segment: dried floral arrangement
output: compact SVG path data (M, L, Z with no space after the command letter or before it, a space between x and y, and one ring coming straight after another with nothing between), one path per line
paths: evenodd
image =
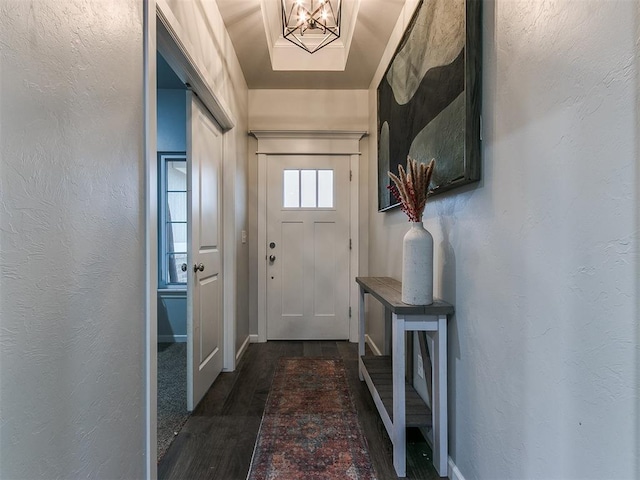
M429 186L435 165L435 159L431 160L428 165L419 162L411 157L407 157L407 164L406 171L400 164L398 168L398 176L388 171L388 176L395 184L388 187L393 197L401 203L401 209L408 217L410 222L421 222L427 199Z

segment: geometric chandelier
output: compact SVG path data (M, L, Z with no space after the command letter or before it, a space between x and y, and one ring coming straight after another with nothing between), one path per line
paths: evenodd
M310 53L314 53L340 37L341 11L341 0L282 0L282 11L283 37Z

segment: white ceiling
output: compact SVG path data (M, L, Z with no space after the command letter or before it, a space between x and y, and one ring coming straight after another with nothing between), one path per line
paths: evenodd
M271 57L267 40L273 32L266 33L264 28L269 28L269 22L263 19L261 3L279 5L281 0L216 0L228 31L250 89L364 89L368 88L377 68L391 33L406 0L359 0L359 8L351 9L357 12L353 34L344 71L310 71L304 58L291 61L300 69L296 71L276 71L272 69ZM329 55L330 45L312 55L293 45L296 55L303 54L312 59L320 54ZM343 18L343 28L350 18ZM338 49L334 48L335 53L339 54Z

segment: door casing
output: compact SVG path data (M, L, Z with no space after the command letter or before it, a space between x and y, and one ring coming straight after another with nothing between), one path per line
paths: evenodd
M146 176L145 181L146 227L146 284L145 307L146 312L145 365L145 423L146 427L145 458L145 479L150 480L157 478L157 281L158 236L157 163L156 50L160 52L183 82L190 84L222 129L223 134L235 126L235 120L219 91L206 78L213 78L190 54L195 49L189 43L181 25L172 13L165 0L144 0L143 5L144 29L145 119L145 143L144 148ZM235 370L235 288L232 261L227 260L235 254L232 238L234 230L233 217L228 212L233 210L233 202L224 202L225 198L230 198L228 190L223 189L223 224L224 234L223 243L228 245L223 261L224 291L224 371Z
M223 159L227 149L225 135L230 130L235 127L236 121L223 98L222 93L215 90L213 85L206 79L212 77L201 65L197 64L190 52L195 51L194 47L189 43L181 25L172 12L165 0L155 0L157 20L157 49L167 61L178 77L196 94L220 127L223 135ZM222 244L224 251L223 261L224 303L224 327L225 347L223 371L233 371L235 367L235 323L234 319L235 307L235 276L234 271L235 245L234 204L232 200L234 192L226 188L233 183L228 181L236 173L223 167L223 235ZM155 79L152 87L155 88Z
M352 179L350 183L350 236L352 243L350 254L350 270L352 278L359 273L359 173L360 141L367 132L359 131L271 131L258 130L249 132L258 140L257 160L258 164L258 230L257 234L258 252L258 342L267 342L267 303L266 294L267 271L266 262L260 260L267 258L267 164L269 155L338 155L349 156ZM354 278L349 287L349 296L351 308L351 315L349 325L349 341L358 342L358 290Z

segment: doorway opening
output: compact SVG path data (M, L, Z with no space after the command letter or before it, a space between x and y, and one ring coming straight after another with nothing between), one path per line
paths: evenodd
M186 393L186 410L193 410L212 383L218 370L235 368L234 348L235 326L229 302L234 298L231 269L234 263L222 260L222 241L234 217L222 211L222 166L224 133L234 127L234 121L219 94L206 79L211 77L194 58L192 45L188 41L189 35L164 3L151 2L146 12L145 89L146 93L147 223L147 340L146 372L147 436L146 451L148 480L157 477L158 441L158 398L164 387L159 383L158 360L165 351L157 342L166 339L175 346L180 343L182 333L170 319L172 308L184 316L185 308L176 306L181 302L186 303L186 389L176 389ZM160 206L167 202L158 198L160 172L158 151L161 159L169 161L175 175L182 169L178 158L166 158L168 154L186 154L187 213L182 225L172 216L169 228L165 217L163 228L166 245L173 243L173 249L162 252L159 247ZM178 80L175 88L184 100L186 110L182 127L168 130L173 133L179 132L185 139L186 147L164 147L158 143L166 117L158 114L158 68L156 64L168 64ZM184 262L184 247L177 246L180 229L187 230L186 262ZM186 290L170 284L180 277L183 267L187 276ZM165 262L168 266L164 284L158 271ZM166 229L171 231L173 242L166 238ZM166 194L185 192L167 190Z
M157 109L158 227L158 281L157 304L158 319L157 368L157 457L159 461L167 451L176 435L189 417L187 405L187 231L189 219L187 215L186 116L186 87L159 52L156 59L157 71L157 88L156 105Z
M258 342L265 342L270 339L346 339L356 343L358 337L358 293L356 283L348 280L359 270L359 171L360 141L367 132L355 131L254 131L250 132L258 141L258 258L262 260L258 263Z

